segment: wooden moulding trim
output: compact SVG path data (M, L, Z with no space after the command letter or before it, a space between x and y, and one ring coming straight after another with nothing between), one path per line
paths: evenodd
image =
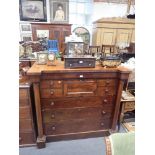
M58 26L61 25L59 26L66 25L71 25L73 24L61 23L57 24L59 23L32 23L34 22L30 23L33 27L33 25L36 26L40 25L38 26L43 25L48 25L46 26L50 25L48 26L54 25Z
M106 150L106 155L112 155L112 152L110 138L109 137L105 137L104 140L105 140Z

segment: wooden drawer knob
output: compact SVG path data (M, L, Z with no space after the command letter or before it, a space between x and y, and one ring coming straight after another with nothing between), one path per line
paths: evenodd
M104 91L107 93L110 91L107 89Z
M52 130L55 131L56 129L56 127L54 126L52 126Z
M61 84L62 82L63 81L58 81L58 84Z
M110 81L106 81L107 86L109 83L110 85Z
M102 102L107 103L108 102L107 99L103 99L105 100Z
M88 65L91 66L91 64Z
M50 93L52 96L54 94L54 90L52 89Z
M55 116L53 113L51 116L52 119L56 117Z
M52 106L55 104L53 101L49 104Z
M107 113L104 111L102 111L102 115L105 115Z
M70 68L72 65L73 64L69 64Z
M55 83L52 81L51 80L50 85L53 85Z
M100 125L103 126L104 126L104 125L103 121Z
M22 138L20 136L19 139L20 143L22 140Z

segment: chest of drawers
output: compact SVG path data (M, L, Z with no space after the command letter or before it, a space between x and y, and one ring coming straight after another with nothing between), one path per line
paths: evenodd
M32 108L32 102L30 94L30 90L31 88L29 84L24 84L26 85L20 85L19 88L19 141L20 147L25 146L29 146L36 145L36 135L34 122Z
M56 67L41 65L34 64L27 73L33 83L34 90L35 96L35 103L37 115L38 132L37 143L39 148L45 147L45 141L54 141L68 139L83 138L90 137L103 136L109 134L109 130L115 130L118 118L120 103L121 93L123 86L124 81L128 79L130 71L124 68L116 69L105 69L99 66L93 69L65 69L62 63L57 62Z

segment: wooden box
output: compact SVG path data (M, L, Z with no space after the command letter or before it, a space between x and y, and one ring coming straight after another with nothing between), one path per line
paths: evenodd
M87 55L83 56L72 57L68 56L64 56L65 64L65 68L88 68L86 67L91 68L95 68L95 64L96 60L95 57L93 57L88 55L86 56Z

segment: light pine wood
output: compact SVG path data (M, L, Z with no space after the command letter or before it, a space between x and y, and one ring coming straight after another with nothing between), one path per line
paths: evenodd
M135 21L134 19L120 18L103 18L99 20L98 20L93 23L93 29L92 44L95 45L101 46L102 44L109 45L115 45L120 42L128 42L126 43L134 42L135 38L134 40L135 34L134 36L135 30L134 32L135 26Z

